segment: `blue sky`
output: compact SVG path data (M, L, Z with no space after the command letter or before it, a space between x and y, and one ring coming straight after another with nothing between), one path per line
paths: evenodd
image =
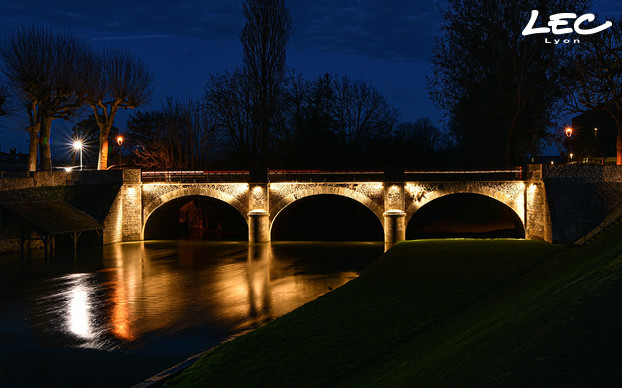
M243 23L241 1L222 0L148 1L109 1L105 2L61 1L25 0L0 2L0 34L23 24L45 25L75 33L95 46L127 46L145 61L154 75L155 88L152 100L144 109L157 108L164 97L199 98L203 93L203 86L209 74L241 64L239 36ZM444 6L444 1L320 0L309 1L291 0L287 2L291 10L294 27L288 53L288 65L309 78L328 72L365 78L373 83L399 111L403 120L412 120L427 116L438 122L442 115L432 105L425 87L425 76L430 74L429 59L435 36L439 34L440 8ZM4 121L0 125L0 143L4 152L11 146L27 151L27 136L25 132L13 130L18 124ZM594 0L593 10L603 17L620 14L619 0ZM72 123L55 120L53 129L57 143L63 142ZM129 114L121 114L116 121L121 129Z

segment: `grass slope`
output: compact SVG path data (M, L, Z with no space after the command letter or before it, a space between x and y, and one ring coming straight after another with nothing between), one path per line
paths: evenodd
M323 386L486 385L490 386L615 385L622 383L622 373L616 362L621 357L622 291L619 276L622 271L622 228L621 224L588 246L579 248L550 245L542 242L513 240L433 240L405 242L397 245L368 268L360 277L263 327L215 349L168 385L176 386Z

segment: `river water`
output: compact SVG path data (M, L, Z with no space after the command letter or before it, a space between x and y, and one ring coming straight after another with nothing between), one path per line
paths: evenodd
M22 259L17 255L0 255L0 386L129 386L226 339L262 325L351 280L380 255L384 248L382 243L277 242L252 245L242 242L212 242L179 240L121 243L79 252L78 257L60 255L46 262L38 253Z

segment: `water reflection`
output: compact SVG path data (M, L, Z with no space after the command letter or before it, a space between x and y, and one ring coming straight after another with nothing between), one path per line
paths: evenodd
M380 255L383 249L382 243L279 243L253 244L231 242L161 241L116 244L104 247L102 257L79 257L79 265L97 267L90 271L75 267L76 263L57 261L45 270L47 279L43 283L26 274L27 282L11 284L13 288L22 288L21 296L0 302L0 308L22 309L37 323L31 329L36 337L44 339L45 346L76 347L110 350L119 349L169 355L188 355L214 345L229 336L260 326L337 287L357 276L363 268ZM4 325L0 315L0 328Z
M95 337L91 325L89 294L89 289L85 283L84 277L89 275L81 274L77 274L69 291L66 307L68 311L67 318L67 324L70 332L83 339L91 340Z

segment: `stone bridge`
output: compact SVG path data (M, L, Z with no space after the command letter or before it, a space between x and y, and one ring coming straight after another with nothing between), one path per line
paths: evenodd
M136 170L126 170L123 186L105 223L104 243L144 239L145 227L153 213L161 206L174 199L190 196L206 196L226 202L238 211L248 223L249 242L266 242L271 240L271 228L280 213L291 204L305 197L328 194L346 197L358 202L374 213L383 226L385 243L393 243L404 239L408 222L419 209L437 198L456 193L471 193L488 197L503 204L513 211L521 221L527 239L551 240L551 223L540 165L520 171L443 172L403 172L391 175L383 172L272 171L256 174L245 172L145 172L141 174Z

